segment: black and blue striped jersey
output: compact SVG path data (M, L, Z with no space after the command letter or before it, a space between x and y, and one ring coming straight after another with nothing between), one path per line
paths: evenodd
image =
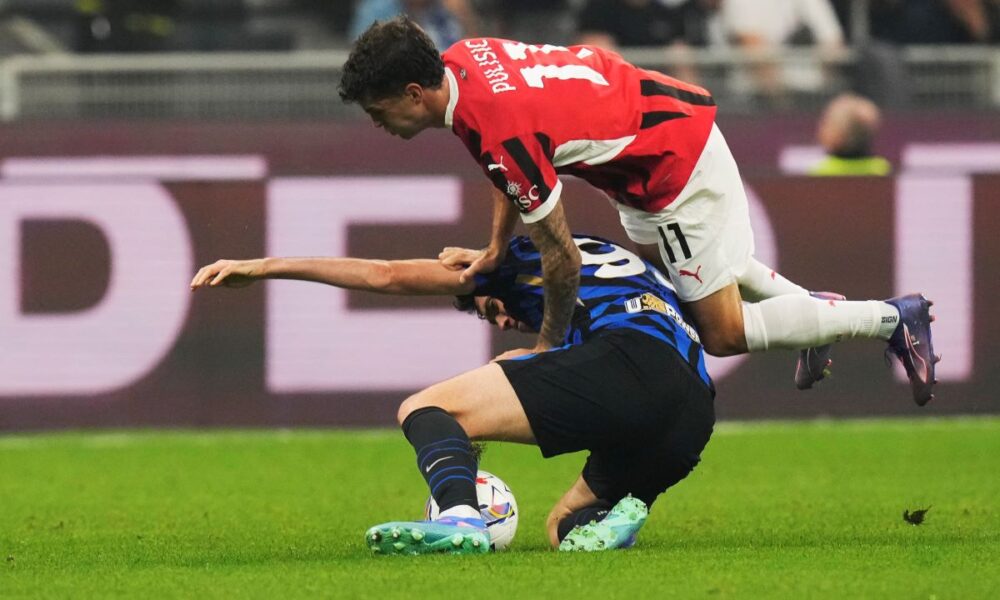
M612 242L592 236L574 235L582 260L579 296L566 340L566 344L579 344L605 331L620 329L633 329L667 343L683 355L706 384L711 385L697 331L684 320L676 295L668 279L653 266L630 251ZM476 287L472 294L478 296L492 296L502 301L508 314L538 331L543 319L543 285L541 255L528 237L518 236L510 241L506 257L498 269L491 273L475 275Z

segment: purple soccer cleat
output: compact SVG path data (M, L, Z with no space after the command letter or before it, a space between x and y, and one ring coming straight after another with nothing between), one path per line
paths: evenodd
M918 406L923 406L933 399L933 387L937 382L935 375L935 365L942 358L934 354L930 326L934 319L929 313L929 308L934 304L919 294L910 294L886 300L887 303L897 308L900 313L900 322L888 342L887 357L890 352L897 357L902 364L910 381L914 400Z
M801 350L797 361L794 379L797 389L802 390L811 389L813 384L830 375L832 343L825 345ZM829 292L810 292L811 297L832 302L847 300L846 297L840 294Z

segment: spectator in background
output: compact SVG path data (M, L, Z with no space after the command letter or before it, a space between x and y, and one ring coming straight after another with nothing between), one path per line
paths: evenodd
M831 100L820 119L817 130L817 139L826 152L826 157L810 170L810 174L820 176L865 175L883 176L891 173L891 165L885 158L875 155L872 148L874 137L879 127L881 118L879 109L871 100L852 94L842 94Z
M709 20L718 8L721 0L587 0L578 14L578 34L577 43L597 46L611 50L626 47L668 47L676 52L694 46L706 46L709 42ZM693 65L682 61L674 65L671 74L686 81L697 82L699 78Z
M721 27L729 41L739 47L750 50L777 50L796 45L811 45L832 53L844 47L844 34L829 0L724 0L721 9ZM814 91L821 87L824 79L822 70L813 65L790 65L782 70L772 64L764 63L752 69L753 83L743 83L749 90L773 99L779 99L786 89Z
M78 0L73 4L77 14L76 25L76 49L81 52L154 52L174 49L177 26L176 20L181 11L180 0Z
M575 11L569 6L578 7L582 4L582 0L479 0L475 3L481 16L489 22L489 30L486 35L518 40L530 43L544 43L562 45L572 45L576 37Z
M463 37L475 36L479 31L475 12L469 0L360 0L356 6L349 33L351 40L355 39L374 22L391 19L399 14L406 14L420 25L432 39L438 48L447 48Z
M903 45L914 44L941 44L986 43L996 40L995 24L997 0L871 0L871 24L873 37L885 41Z
M664 46L677 44L700 46L706 45L707 39L706 27L707 5L712 4L703 0L588 0L578 14L578 43L598 46L613 50L619 47Z

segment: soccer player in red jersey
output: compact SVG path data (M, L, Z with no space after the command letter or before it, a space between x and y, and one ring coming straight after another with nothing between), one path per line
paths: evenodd
M577 295L581 258L572 241L560 201L562 190L559 173L579 176L607 194L640 255L666 271L698 328L707 353L722 356L779 348L802 350L795 382L804 389L824 376L830 344L850 337L885 339L908 373L916 403L923 405L932 398L935 356L931 344L929 302L917 293L884 301L849 302L840 298L816 297L756 260L747 203L738 168L715 121L716 104L707 90L630 64L612 52L589 46L560 47L489 38L461 40L441 54L418 26L404 17L372 25L357 41L345 66L339 92L344 101L359 103L378 127L407 140L430 127L449 127L461 140L495 186L491 244L483 252L448 247L439 258L449 267L466 267L463 277L493 270L501 263L519 213L544 260L545 315L535 347L511 354L537 352L558 346L568 327Z

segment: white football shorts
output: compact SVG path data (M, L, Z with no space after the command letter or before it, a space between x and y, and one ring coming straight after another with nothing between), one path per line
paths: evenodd
M754 253L754 244L747 199L737 165L720 130L714 124L705 146L688 182L676 199L661 211L650 213L611 201L620 213L621 222L629 238L637 244L648 245L656 244L680 299L685 302L699 300L738 280Z

